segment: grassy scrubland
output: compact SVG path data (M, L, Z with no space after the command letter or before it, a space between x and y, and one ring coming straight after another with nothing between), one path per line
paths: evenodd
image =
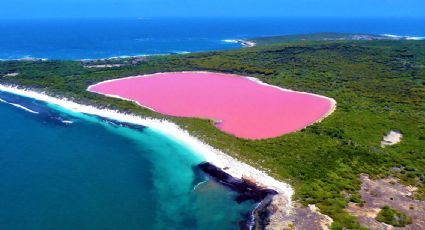
M273 176L289 183L295 188L296 193L294 198L303 204L316 204L322 212L331 216L334 220L333 229L340 229L344 227L351 229L361 228L356 219L343 210L349 201L362 203L358 190L360 186L358 174L366 173L374 177L382 177L390 174L399 177L403 183L417 186L420 190L414 195L419 199L425 199L424 177L425 173L425 41L307 41L280 43L275 39L257 47L238 50L152 57L133 65L130 59L96 61L100 63L122 63L128 66L106 69L84 68L82 63L77 61L16 61L0 62L0 76L15 72L20 74L15 77L0 77L0 83L11 83L46 91L52 94L72 98L83 103L118 109L146 116L170 119L211 145L221 149L231 155L259 168L266 170ZM139 107L132 103L85 92L88 85L107 79L158 72L184 70L203 70L250 75L270 84L301 91L306 91L334 98L338 103L336 111L326 119L299 132L271 139L254 141L239 139L219 131L208 120L166 117ZM389 130L399 130L403 135L402 143L384 148L379 147L381 139Z
M397 227L404 227L407 225L412 223L412 218L403 213L399 211L393 209L388 206L384 206L378 214L376 218L375 219L380 222L383 222L390 225Z

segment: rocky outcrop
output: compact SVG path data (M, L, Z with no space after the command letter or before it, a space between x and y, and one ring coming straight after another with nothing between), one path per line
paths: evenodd
M270 204L267 208L269 212L269 218L268 225L266 225L264 229L269 230L296 229L323 230L329 229L333 221L330 217L319 212L319 209L314 205L310 205L306 207L299 205L297 207L293 207L289 212L287 208L288 202L284 196L274 196Z
M365 203L361 204L350 203L346 210L351 214L358 217L360 223L365 226L379 230L402 229L425 229L425 201L421 201L413 199L413 194L416 189L415 187L402 185L398 178L391 177L375 180L371 179L368 175L363 174L359 177L362 183L360 192L363 202ZM384 223L378 222L375 218L383 206L387 206L400 211L406 214L412 218L412 223L403 228L398 228Z
M231 175L225 172L221 169L211 164L211 163L206 162L199 164L199 168L204 172L225 186L235 191L239 194L235 199L238 203L243 202L247 200L253 200L259 202L269 195L274 195L278 193L274 190L270 189L264 187L264 185L259 184L251 178L243 176L241 179L232 177Z
M259 203L252 216L245 221L241 221L240 226L241 229L270 230L295 229L324 230L331 228L332 219L328 216L324 215L319 212L318 208L313 205L306 207L298 205L298 207L292 207L292 204L284 194L278 194L275 190L269 189L265 186L259 183L252 178L244 175L241 179L233 177L220 168L206 162L199 165L201 170L222 184L239 193L235 200L240 203L249 200L253 200Z
M199 168L205 173L221 184L229 188L238 193L235 199L236 202L241 203L248 200L252 200L259 203L259 206L269 203L269 199L278 193L274 190L266 188L264 185L260 184L252 178L244 175L241 179L234 177L227 173L222 169L210 163L206 162L198 165ZM255 226L257 222L262 223L266 220L267 215L258 219L256 218L256 214L258 210L258 206L254 211L243 220L239 222L239 228L242 230L246 230L251 229Z

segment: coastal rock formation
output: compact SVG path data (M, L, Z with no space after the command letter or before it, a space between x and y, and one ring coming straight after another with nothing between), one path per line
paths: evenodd
M221 169L207 162L199 165L198 166L201 170L222 184L239 193L235 200L240 203L249 200L260 202L253 215L255 229L277 230L286 229L300 229L323 230L329 229L333 220L328 216L324 215L319 212L318 208L313 205L309 205L308 207L291 207L291 204L286 195L277 193L277 192L257 182L252 178L243 175L241 179L232 177ZM244 229L243 224L240 229ZM250 221L245 221L242 223L246 223Z
M292 207L286 196L279 194L266 197L254 212L255 220L255 230L276 230L297 229L302 230L306 229L313 230L329 230L333 221L330 217L319 212L319 210L315 205L303 206L297 204L296 207Z
M247 200L253 200L257 202L261 201L268 196L277 194L277 192L271 189L269 189L260 184L257 184L257 182L251 178L245 176L241 179L232 177L231 175L225 172L221 169L211 164L211 163L206 162L199 164L199 168L208 175L215 179L222 184L239 193L239 195L234 199L239 203L243 202Z
M143 62L147 62L148 58L145 56L134 56L132 57L116 57L103 59L89 60L82 60L81 63L82 64L84 68L92 69L113 68L125 67L127 66L136 65Z
M242 47L247 48L256 46L256 42L247 40L239 39L227 39L222 41L225 41L223 42L230 43L237 43L241 45Z
M239 226L241 230L252 229L252 226L265 226L268 217L266 209L270 202L272 197L278 196L285 197L284 195L276 195L278 194L275 190L269 189L265 186L259 183L252 178L245 175L240 179L236 178L225 172L220 168L210 163L206 162L198 165L199 168L208 175L223 185L229 188L238 193L235 199L236 202L241 203L248 200L252 200L259 203L259 206L254 210L254 214L249 216L246 220L240 221Z
M86 65L83 67L88 68L108 68L121 67L125 65L122 64L101 64L97 65Z
M391 177L383 179L375 180L370 179L368 175L361 175L360 178L362 184L360 193L365 203L361 205L350 203L347 209L348 212L355 216L357 216L361 224L371 228L379 230L400 229L384 223L378 222L375 218L383 206L387 206L400 211L406 214L412 218L413 223L403 228L404 229L425 229L425 201L420 201L412 199L412 194L416 189L415 187L402 185L398 179Z
M274 196L270 204L267 208L270 214L268 225L264 228L267 230L295 229L324 230L328 230L333 222L332 218L319 212L319 209L315 205L311 205L304 207L299 205L288 212L288 211L281 207L286 207L287 202L284 197L278 195Z
M256 43L252 41L244 40L239 40L239 42L242 46L247 48L256 46Z

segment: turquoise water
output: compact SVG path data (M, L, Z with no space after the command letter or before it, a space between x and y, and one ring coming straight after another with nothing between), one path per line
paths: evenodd
M0 92L0 97L7 101L17 103L38 112L35 114L5 103L0 103L0 149L0 229L239 229L239 221L244 219L255 204L249 202L238 204L233 201L236 194L217 183L208 179L196 166L202 159L178 143L147 128L137 127L128 127L98 118L64 110L58 107Z

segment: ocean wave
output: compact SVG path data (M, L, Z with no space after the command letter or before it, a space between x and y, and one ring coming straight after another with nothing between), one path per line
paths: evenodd
M413 36L405 36L401 35L387 34L382 34L382 36L383 36L396 39L413 40L425 40L425 37Z
M225 39L220 41L222 41L222 42L234 44L239 44L243 47L252 47L256 46L256 43L255 42L243 39Z
M152 38L138 38L134 40L138 42L143 42L155 40Z
M220 41L223 41L221 42L230 43L240 43L240 40L236 39L225 39Z
M19 104L9 102L4 100L0 98L0 102L2 102L16 107L31 113L35 114L39 114L39 112L37 112L21 105Z
M171 54L189 54L192 52L186 51L171 51Z
M65 124L73 124L74 122L70 120L62 120L61 122Z
M101 58L90 58L76 59L76 60L84 62L92 61L105 60L115 60L122 59L135 58L144 57L155 56L159 56L168 55L172 53L155 53L153 54L145 54L127 55L113 56Z
M30 55L23 55L25 56L17 57L12 57L4 58L0 58L0 61L47 61L50 59L46 58L40 58L34 57Z
M157 56L161 56L173 54L188 54L193 52L187 51L182 51L176 50L178 51L166 51L162 53L141 54L129 55L122 55L105 57L93 58L81 58L69 59L72 60L86 62L92 61L103 60L112 60L125 59L143 57ZM48 61L51 59L47 58L41 58L35 57L28 55L24 55L26 56L18 57L14 57L0 58L0 61Z
M193 190L194 191L201 185L208 182L209 181L202 181L198 183L193 187L192 191Z

